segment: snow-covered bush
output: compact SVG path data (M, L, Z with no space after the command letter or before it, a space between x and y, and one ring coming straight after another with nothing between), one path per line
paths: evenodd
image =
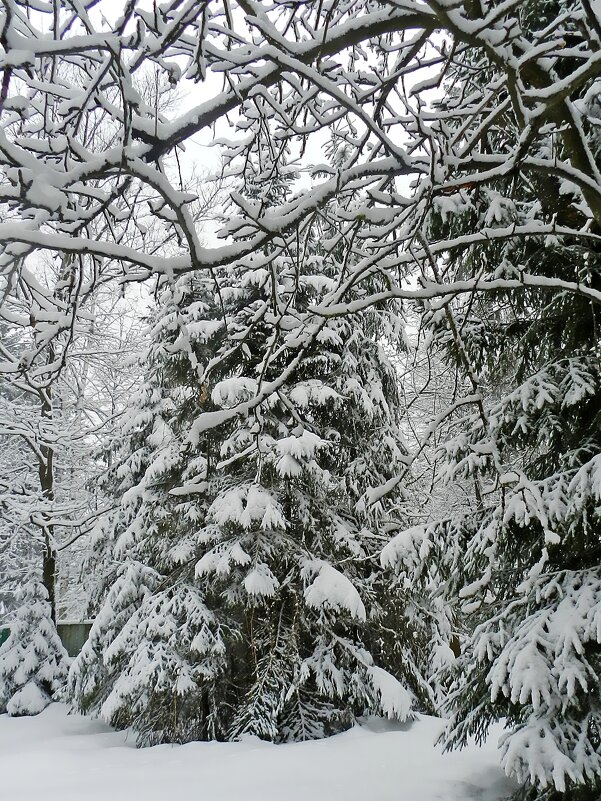
M67 675L70 660L58 636L55 625L51 619L47 592L41 582L34 578L22 587L16 596L17 610L11 622L9 636L0 648L0 711L15 716L38 714L49 704L57 692L63 688Z

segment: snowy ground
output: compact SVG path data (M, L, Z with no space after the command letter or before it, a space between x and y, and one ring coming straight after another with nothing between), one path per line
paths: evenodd
M442 726L438 719L423 717L409 725L394 725L377 720L324 741L274 746L252 738L240 743L194 743L182 746L164 746L135 750L131 736L114 732L102 724L74 715L68 716L64 705L54 704L37 717L13 719L0 715L0 798L4 801L209 801L473 801L498 801L515 789L501 771L494 743L449 755L432 746Z

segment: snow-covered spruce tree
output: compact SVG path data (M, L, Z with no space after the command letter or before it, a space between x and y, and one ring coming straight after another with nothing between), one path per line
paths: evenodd
M0 711L15 716L38 714L49 704L55 694L62 689L66 679L70 660L57 634L51 615L47 592L40 580L33 578L21 587L16 596L17 609L10 627L10 635L0 648Z
M475 483L480 489L480 501L470 513L443 526L461 546L449 588L463 598L474 629L470 647L465 653L455 695L456 715L450 742L462 742L469 733L484 734L490 722L504 716L509 730L502 741L505 770L532 787L532 798L554 797L551 786L573 798L582 784L598 791L594 777L601 767L600 708L597 690L601 660L598 623L601 607L598 527L601 397L598 344L595 333L598 311L579 299L562 297L552 301L538 297L512 319L515 335L507 334L500 363L489 353L483 357L496 362L488 377L494 387L481 413L462 420L458 434L445 445L451 461L448 474L454 481ZM546 266L578 261L582 254L553 247L545 254ZM585 262L598 261L588 253Z
M185 443L177 440L178 419L204 391L192 385L189 373L197 375L189 362L182 362L180 334L191 338L199 355L203 352L203 343L222 327L216 319L212 292L199 285L195 300L181 310L185 280L175 293L164 290L161 305L149 323L150 344L140 362L144 379L124 419L121 443L113 443L106 487L120 500L118 511L99 526L91 557L101 581L96 594L106 591L86 645L72 665L67 692L76 710L102 716L116 726L134 725L144 743L210 738L219 735L213 724L212 708L222 699L216 680L222 647L219 630L197 587L190 584L184 568L192 552L182 532L182 517L195 532L197 520L167 493L179 481ZM200 453L195 465L204 460Z
M268 248L234 268L229 336L241 346L227 367L231 376L215 384L211 399L223 410L262 394L265 400L247 416L233 418L235 424L220 446L229 481L211 506L217 523L213 544L195 568L209 586L233 599L244 629L247 695L237 710L230 734L252 733L270 739L300 739L336 730L363 709L403 716L407 700L400 686L382 667L403 678L426 705L430 700L414 657L415 629L403 614L406 599L391 591L377 568L378 541L386 541L401 519L399 489L384 503L372 502L370 491L397 476L406 460L400 432L400 407L396 373L383 347L399 348L404 324L394 302L363 313L325 322L308 311L347 279L353 251L323 209L323 215L298 231L295 244ZM255 98L246 110L253 136L253 159L244 162L245 195L256 210L274 205L290 195L295 172L273 146L269 134L269 105ZM344 139L333 136L329 157L339 161ZM267 388L283 374L287 378L271 395Z
M400 491L370 506L365 493L393 477L405 461L400 436L396 375L379 340L390 336L396 324L394 309L379 309L319 324L300 358L290 367L310 302L317 302L335 280L323 254L299 254L277 258L268 271L263 253L218 277L218 290L196 275L164 289L146 358L147 376L125 432L125 445L115 473L123 503L113 521L116 559L139 562L155 575L153 592L137 594L136 608L119 633L111 618L116 590L110 591L87 648L73 666L70 683L77 707L97 713L115 725L134 725L142 743L255 734L271 740L316 737L347 725L357 713L382 710L401 719L409 713L410 695L386 667L401 675L418 695L426 697L412 657L414 624L405 619L403 633L386 626L386 614L397 617L402 597L390 591L377 566L377 553L399 522ZM290 372L277 392L264 392L263 400L250 411L243 406L285 369ZM273 314L273 297L285 307L287 316Z
M230 734L252 733L270 739L304 738L336 730L362 711L383 709L390 714L404 715L406 701L394 679L379 667L393 662L393 649L402 641L398 629L391 639L383 622L387 612L403 602L390 594L373 558L396 519L399 493L386 505L370 507L363 496L371 487L385 484L405 462L399 436L396 376L379 344L378 313L370 313L357 318L333 320L323 327L284 386L246 417L238 417L220 446L227 477L209 512L216 525L195 571L208 588L227 600L242 629L243 650L235 673L244 677L245 695L238 703ZM239 284L251 283L237 300L240 309L229 321L230 335L247 346L243 364L230 363L231 376L216 383L211 399L224 410L252 397L286 368L287 344L299 335L298 317L329 288L328 261L319 255L306 254L299 274L293 257L276 260L276 286L271 271L258 267L240 270ZM272 329L269 320L274 294L287 309L283 330ZM419 684L412 660L399 658L395 667L417 691Z
M494 720L505 719L507 729L501 741L504 768L524 785L520 795L531 799L597 799L601 788L601 703L599 693L601 670L601 553L600 542L601 398L599 305L577 289L582 282L595 289L601 288L601 262L596 238L538 235L532 216L554 222L559 229L597 230L587 202L576 185L544 173L530 172L525 165L476 189L469 187L436 199L431 220L433 239L460 235L483 227L526 226L528 237L507 237L448 255L445 275L461 280L519 279L524 272L536 272L541 289L490 292L430 305L429 322L461 374L450 436L443 448L448 463L446 478L470 488L472 507L422 529L415 538L422 552L456 549L456 559L447 566L449 598L461 597L471 642L459 661L451 708L453 713L448 744L463 744L470 735L483 737ZM566 15L563 3L523 3L520 10L523 29L544 42L562 34L564 41L580 42L576 3L573 16ZM492 67L481 52L473 50L458 59L453 78L457 92L447 102L449 120L462 104L461 90L489 81ZM570 98L598 168L599 140L595 121L601 87L592 79L576 88ZM510 105L479 133L483 153L504 152L520 133ZM552 150L558 159L572 159L573 141L549 119L545 137L538 139L527 157L534 159ZM551 72L559 82L579 66L572 50L556 57ZM573 292L559 292L552 287L555 281L571 282Z

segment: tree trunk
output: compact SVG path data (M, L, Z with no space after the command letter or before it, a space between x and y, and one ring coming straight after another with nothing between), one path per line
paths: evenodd
M46 517L46 510L44 510L43 539L42 574L43 583L47 591L50 605L52 621L56 623L56 550L54 540L54 527ZM43 444L41 448L43 459L39 463L39 472L40 488L45 503L50 504L54 499L54 447L50 444ZM51 420L52 412L50 390L48 388L42 396L42 420Z

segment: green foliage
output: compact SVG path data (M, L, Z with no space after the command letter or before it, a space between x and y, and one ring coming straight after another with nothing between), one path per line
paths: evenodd
M597 797L601 783L600 707L597 689L601 670L601 650L598 623L601 606L600 478L601 454L601 378L599 334L600 308L578 291L556 291L553 280L601 287L601 263L597 241L538 235L534 227L530 236L494 239L446 255L446 277L487 281L538 276L540 288L502 289L433 304L425 310L425 322L446 359L456 369L459 393L476 396L470 412L448 418L448 435L439 452L446 462L445 479L471 487L472 502L450 520L431 525L425 534L431 558L439 564L449 599L460 597L469 642L456 666L449 707L452 717L448 746L463 745L470 735L482 740L492 722L505 718L507 730L501 743L504 768L525 786L521 797L548 799ZM464 189L435 201L430 220L432 234L443 239L486 226L491 230L513 224L529 225L533 216L576 228L587 225L588 212L578 189L549 174L534 174L520 166L482 187ZM478 142L484 152L500 153L520 126L510 105ZM448 103L462 102L460 87L484 85L490 76L479 70L477 52L454 64L454 88ZM523 25L541 31L560 13L556 2L527 2L520 10ZM523 154L536 158L546 146L563 158L568 143L549 125L547 138L526 141ZM457 553L450 561L443 555L450 529ZM557 60L558 77L576 66L566 58ZM592 84L580 87L571 99L575 103L586 95ZM576 23L565 16L566 35L577 34Z
M328 734L350 724L354 716L372 710L403 718L409 711L410 695L386 669L401 675L427 706L431 702L416 659L407 658L414 646L386 632L391 607L402 618L403 592L390 592L377 563L379 548L402 522L396 510L401 489L375 504L368 503L368 492L393 478L405 460L396 377L384 349L396 325L393 308L317 323L307 342L297 340L310 311L332 284L325 258L318 254L307 258L299 275L295 256L280 258L277 275L263 270L259 253L254 262L219 275L217 286L192 278L166 288L151 327L151 343L146 356L146 378L127 423L120 457L112 469L114 491L123 498L109 530L115 558L131 565L108 593L87 647L70 674L76 706L97 713L116 726L133 725L142 743L256 735L273 741ZM201 651L192 646L204 629L209 640ZM287 313L273 314L274 296ZM119 580L130 586L124 597Z

